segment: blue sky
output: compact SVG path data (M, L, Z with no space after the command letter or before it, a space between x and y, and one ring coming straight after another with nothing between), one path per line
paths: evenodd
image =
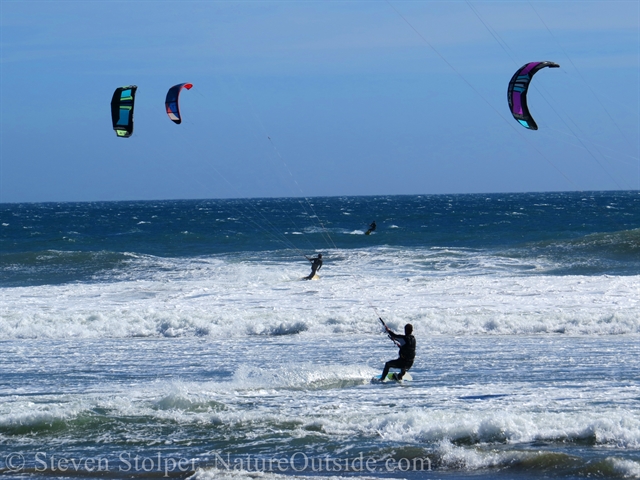
M639 1L629 1L305 1L15 1L1 0L1 77L0 202L409 194L639 189L640 58ZM538 72L528 95L529 107L541 130L522 129L509 114L506 96L507 83L516 69L528 61L552 60L562 68ZM115 87L138 84L134 135L128 139L117 138L111 127L110 102ZM195 88L180 95L183 124L173 125L164 112L164 99L169 86L190 81Z

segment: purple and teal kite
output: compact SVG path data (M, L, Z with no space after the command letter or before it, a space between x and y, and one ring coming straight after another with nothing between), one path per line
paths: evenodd
M531 62L526 64L516 71L509 83L508 90L508 99L510 111L515 119L526 128L533 130L538 130L537 125L530 113L527 104L527 93L529 86L534 74L544 67L559 68L560 66L553 62L544 61L540 62Z

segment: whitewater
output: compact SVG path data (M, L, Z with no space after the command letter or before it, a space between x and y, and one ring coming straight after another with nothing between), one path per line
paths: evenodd
M131 478L164 477L200 479L375 478L640 478L639 350L640 236L640 199L635 191L590 193L391 197L222 201L107 202L96 204L2 204L0 271L0 472L4 478ZM413 323L418 347L412 382L375 386L369 382L398 351L382 331L379 316L396 332ZM304 256L321 252L325 261L318 281L303 281L311 266ZM366 237L366 226L375 218L379 229Z
M150 257L132 258L126 275L139 277L109 282L21 287L1 290L4 313L0 327L0 339L49 338L56 339L149 337L279 335L305 333L303 335L372 334L381 332L377 319L380 314L397 326L408 321L423 333L443 335L561 333L574 334L639 334L637 311L640 283L637 276L556 276L540 275L518 276L503 272L498 260L464 251L432 251L379 249L329 253L320 282L301 282L308 269L305 263L245 260L235 257L229 258L163 259ZM437 257L442 269L427 276L420 269L420 263L431 261L429 257ZM471 273L448 275L448 264L466 262ZM494 273L475 273L480 268ZM151 279L148 272L156 272Z

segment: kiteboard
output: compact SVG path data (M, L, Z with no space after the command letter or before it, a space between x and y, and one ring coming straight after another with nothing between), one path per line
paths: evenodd
M319 280L320 278L318 274L316 274L311 278L308 277L304 277L300 280Z
M377 375L372 378L371 383L401 383L412 380L412 375L408 372L406 372L401 380L398 377L398 373L392 372L387 374L386 378L383 380L381 379L381 375Z

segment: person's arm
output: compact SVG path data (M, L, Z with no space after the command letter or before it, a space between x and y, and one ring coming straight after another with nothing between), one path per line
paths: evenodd
M399 347L403 346L393 337L397 336L392 330L388 328L388 327L384 321L380 316L379 318L380 322L381 322L385 329L387 333L389 338L393 341L395 345Z

